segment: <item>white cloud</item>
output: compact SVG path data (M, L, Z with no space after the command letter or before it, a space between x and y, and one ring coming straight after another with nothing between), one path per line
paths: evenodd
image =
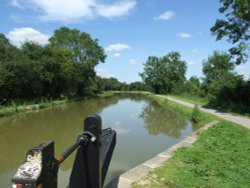
M114 56L113 57L117 58L121 57L121 54L120 53L116 53L112 55Z
M136 59L130 59L129 62L130 65L137 65L138 63Z
M113 51L118 52L126 50L132 48L130 46L125 44L118 43L116 44L112 44L105 48L105 50L109 52Z
M97 75L102 77L105 78L115 77L115 75L111 73L110 72L108 69L98 68L94 69L96 70Z
M134 9L136 5L136 1L134 0L122 0L124 1L117 2L112 5L97 4L95 9L98 15L102 16L103 17L109 18L114 17L118 17L122 16L127 15L131 12L130 11Z
M48 42L49 36L42 33L32 28L28 27L23 27L25 28L16 28L8 33L6 36L11 42L13 44L19 47L20 45L26 41L29 41L36 42L42 45L46 44Z
M120 121L116 121L115 123L115 127L113 127L115 131L116 131L118 135L123 134L127 134L132 130L128 129L127 129L123 127L121 122Z
M18 0L11 0L11 5L16 6L14 7L22 8L22 6L20 5Z
M95 0L75 0L71 1L65 0L12 0L11 3L15 7L32 9L33 11L40 12L38 18L43 21L53 21L72 22L79 21L83 19L88 19L93 18L99 16L109 18L114 17L118 17L122 16L127 15L131 12L131 10L135 8L136 4L136 0L121 0L118 2L111 4L103 4L99 3Z
M171 19L175 16L175 12L171 11L167 11L157 17L153 18L156 20L167 20Z
M191 37L190 34L186 33L178 33L176 36L180 38L187 39L185 38L190 38Z
M31 2L36 6L43 11L44 15L41 16L42 19L46 21L51 21L55 20L64 21L77 20L83 17L88 18L93 16L93 12L92 9L94 5L95 7L95 1L91 0L76 0L72 1L62 0L32 0Z
M108 74L107 74L102 77L107 78L115 77L115 75L110 73Z
M195 65L197 63L193 61L190 61L186 64L191 65Z
M191 52L195 54L199 54L200 50L199 52L199 49L193 49Z
M105 73L109 71L107 69L97 68L96 67L96 71L99 73Z

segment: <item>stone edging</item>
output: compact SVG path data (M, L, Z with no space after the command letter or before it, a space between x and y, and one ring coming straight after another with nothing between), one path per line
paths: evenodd
M184 147L189 147L196 141L198 137L197 134L206 130L210 127L218 123L218 121L212 121L191 134L191 135L186 138L180 142L174 145L168 149L149 160L138 166L137 166L130 170L120 175L117 188L130 188L132 183L139 180L139 179L148 174L148 173L156 168L161 166L161 164L169 159L173 153L175 151L179 148Z

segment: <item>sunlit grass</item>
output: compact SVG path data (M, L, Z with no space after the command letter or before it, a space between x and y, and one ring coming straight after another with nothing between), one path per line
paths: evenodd
M193 111L194 109L187 107L177 103L171 101L166 99L166 98L159 96L158 96L151 94L152 95L147 95L147 96L156 101L160 104L173 111L174 112L178 113L182 115L191 120L193 117ZM209 122L215 119L218 119L214 116L200 111L199 116L200 121L195 123L199 123L200 125L204 125Z
M37 110L51 107L67 103L69 101L66 99L62 99L64 100L45 100L38 103L31 103L33 102L27 103L18 103L14 101L12 101L10 105L4 106L0 106L0 117L12 115L17 113L33 111Z
M245 107L239 104L240 105L235 105L235 104L231 106L230 105L225 103L225 105L224 107L212 106L209 104L209 100L208 98L195 96L189 95L167 95L167 96L184 101L201 106L204 106L210 108L214 108L220 111L236 115L238 115L250 118L250 114L245 109Z
M194 143L193 147L187 148L181 148L176 151L171 158L160 167L148 175L138 182L133 184L132 188L151 187L157 188L168 187L179 187L177 188L198 187L249 187L250 183L250 130L244 127L226 121L222 121L205 132L201 133L198 140Z
M192 103L198 105L203 106L208 104L209 100L207 98L203 97L194 96L190 95L167 95L173 98L179 99L184 101Z

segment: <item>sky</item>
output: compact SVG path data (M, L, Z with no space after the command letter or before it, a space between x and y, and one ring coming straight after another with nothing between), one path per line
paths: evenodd
M211 34L210 29L218 18L225 18L218 10L220 6L219 0L69 0L1 0L0 5L0 33L2 33L9 39L11 43L19 47L25 40L35 41L43 45L47 44L49 37L53 36L54 30L64 26L74 29L74 28L91 35L92 39L98 39L100 46L104 49L107 56L105 63L99 63L95 69L98 75L105 77L116 77L119 81L129 83L142 80L138 73L143 72L143 68L149 56L154 56L161 57L172 51L176 51L180 53L181 59L187 63L187 67L186 77L196 76L200 78L204 76L202 73L202 61L206 60L212 54L214 50L221 51L227 51L232 45L224 39L219 41ZM248 80L250 73L250 62L246 63L236 67L236 71L244 76Z

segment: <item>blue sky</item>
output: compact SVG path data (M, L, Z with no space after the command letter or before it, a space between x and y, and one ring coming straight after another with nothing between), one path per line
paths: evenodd
M210 28L215 22L217 18L224 18L217 9L220 7L219 0L70 0L2 0L0 4L0 32L6 35L12 43L18 46L25 40L31 40L36 41L42 44L46 44L49 37L53 35L53 31L63 26L71 28L76 28L83 32L89 33L92 38L97 38L100 45L104 48L107 55L105 63L99 64L96 68L97 74L103 77L114 77L123 82L127 82L142 81L138 73L143 71L143 65L149 56L163 56L172 51L178 51L181 55L181 59L187 62L188 68L186 77L194 76L202 77L202 61L212 54L214 50L225 51L232 46L226 40L216 41L214 36L211 35ZM250 62L236 67L236 71L247 79L250 73Z

